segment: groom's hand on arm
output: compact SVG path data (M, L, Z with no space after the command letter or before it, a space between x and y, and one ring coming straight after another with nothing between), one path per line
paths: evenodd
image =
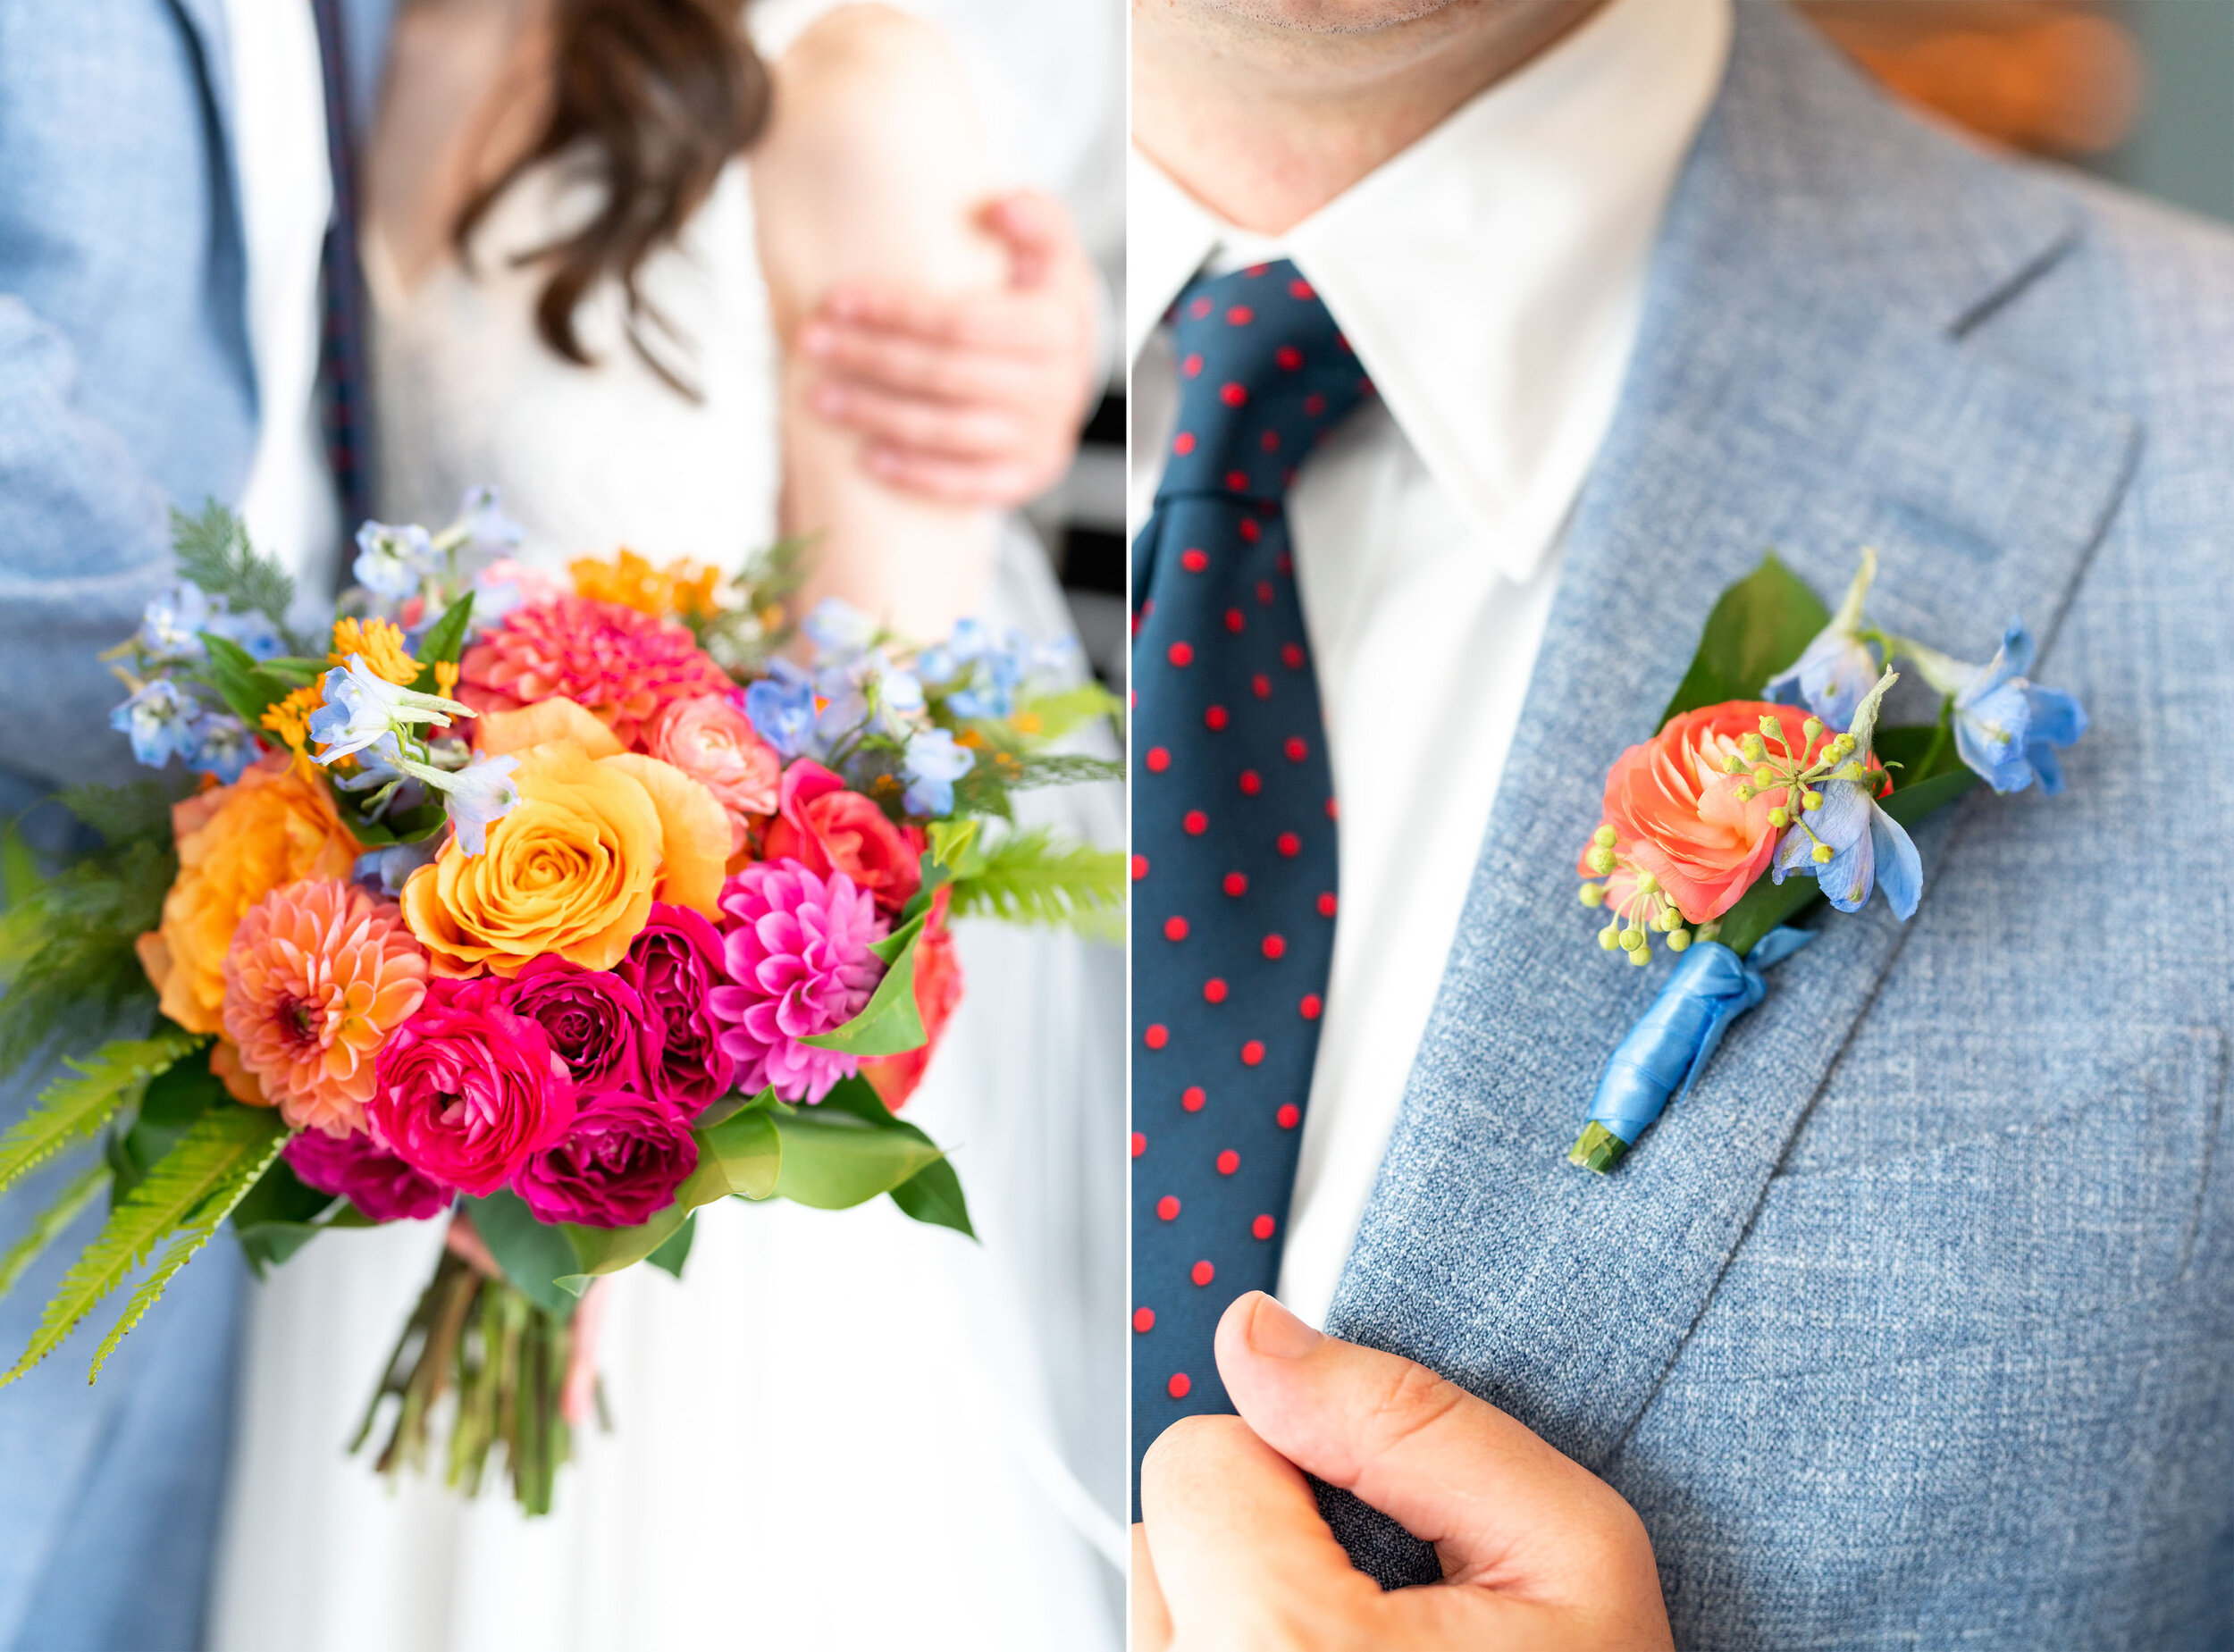
M1241 1415L1188 1418L1166 1431L1149 1450L1142 1470L1143 1524L1134 1529L1134 1652L1365 1648L1533 1648L1550 1652L1654 1652L1673 1647L1650 1543L1639 1519L1614 1489L1504 1414L1413 1362L1322 1336L1258 1292L1229 1308L1217 1334L1218 1368ZM1437 1547L1446 1576L1441 1585L1387 1592L1355 1569L1321 1516L1304 1471L1353 1492Z
M1007 507L1020 504L1059 481L1070 461L1097 379L1096 278L1062 205L1047 196L1020 192L989 205L982 222L1007 248L1011 278L999 289L945 297L852 283L834 289L801 332L800 348L822 371L809 398L817 414L866 435L861 461L876 475L893 485L956 503Z

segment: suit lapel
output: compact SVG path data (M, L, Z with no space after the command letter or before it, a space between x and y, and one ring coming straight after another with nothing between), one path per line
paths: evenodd
M1562 583L1441 989L1330 1320L1332 1329L1421 1359L1508 1410L1586 1464L1604 1463L1636 1420L1713 1290L1795 1128L1898 950L1902 931L1881 905L1821 927L1818 943L1775 971L1768 1002L1736 1026L1693 1094L1675 1106L1611 1178L1595 1178L1562 1161L1604 1059L1664 978L1606 959L1575 901L1576 851L1597 820L1604 771L1674 689L1715 595L1773 547L1829 598L1842 588L1861 544L1880 551L1878 616L1982 659L2012 613L2049 637L2128 475L2137 442L2133 423L1990 358L1969 331L2070 245L2075 224L2062 195L1886 113L1802 27L1773 7L1743 5L1729 77L1670 208L1624 404L1570 527ZM1929 878L1955 823L1941 818L1919 834Z

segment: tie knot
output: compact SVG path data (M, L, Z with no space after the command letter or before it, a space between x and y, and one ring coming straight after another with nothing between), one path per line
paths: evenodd
M1284 260L1189 283L1171 312L1180 388L1179 416L1157 500L1187 494L1224 494L1279 503L1304 456L1371 392L1371 384L1323 302L1291 263Z

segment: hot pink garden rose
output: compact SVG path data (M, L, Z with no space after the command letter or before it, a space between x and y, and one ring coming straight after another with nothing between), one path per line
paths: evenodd
M732 921L723 941L726 982L710 994L714 1014L726 1024L721 1044L738 1063L737 1083L749 1093L770 1086L785 1102L819 1102L838 1080L858 1071L857 1058L801 1042L842 1025L865 1007L886 967L869 949L888 929L869 896L841 871L820 876L793 860L754 862L727 880L720 905Z
M768 827L763 849L767 860L791 859L819 876L836 871L869 895L886 917L897 914L920 886L920 842L892 823L871 799L846 788L841 777L811 760L801 759L784 772L779 792L779 815Z
M1775 717L1792 751L1802 749L1806 709L1752 701L1731 701L1678 715L1650 741L1625 751L1608 771L1602 819L1614 829L1619 868L1608 882L1608 906L1617 910L1630 899L1637 871L1650 871L1692 926L1710 921L1726 913L1768 868L1780 835L1769 820L1770 809L1785 804L1785 788L1772 788L1741 801L1735 790L1744 776L1726 775L1724 766L1745 735L1759 732L1762 717ZM1584 876L1592 876L1586 843L1576 867Z
M576 1088L541 1025L515 1011L505 1001L508 982L492 977L434 979L418 1012L391 1037L381 1052L376 1091L366 1110L374 1140L424 1175L482 1197L507 1183L527 1158L562 1139L576 1111Z
M637 1083L643 1061L656 1064L662 1027L648 1012L637 990L613 973L588 969L548 953L529 961L513 978L504 996L510 1008L541 1026L581 1093L631 1086Z
M317 1130L305 1129L290 1138L283 1151L290 1167L303 1184L315 1190L346 1197L370 1220L379 1223L407 1220L425 1220L441 1214L450 1203L456 1191L420 1173L398 1156L379 1147L360 1131L338 1139Z
M514 1178L513 1188L540 1220L609 1229L637 1225L673 1203L677 1190L696 1168L700 1151L684 1120L667 1103L624 1089L585 1096L567 1135L556 1145L530 1156Z
M759 736L750 720L727 694L709 692L671 701L650 724L643 737L646 752L675 767L704 786L722 806L731 823L731 855L743 851L751 826L776 812L783 764L779 755Z
M616 972L638 993L648 1019L642 1066L645 1092L673 1105L687 1120L730 1092L736 1063L719 1044L722 1026L712 1011L709 995L725 977L722 938L707 918L689 909L655 901L646 924ZM659 1036L652 1039L648 1023L657 1023Z

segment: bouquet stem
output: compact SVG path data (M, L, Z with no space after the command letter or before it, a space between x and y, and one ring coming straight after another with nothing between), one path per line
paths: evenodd
M1595 1120L1588 1123L1567 1155L1570 1163L1600 1174L1609 1172L1627 1152L1631 1145Z
M457 1394L445 1455L445 1482L469 1496L477 1495L492 1447L501 1444L514 1497L530 1516L549 1514L558 1470L570 1456L571 1433L560 1399L572 1355L573 1329L569 1321L537 1306L514 1286L483 1273L454 1250L447 1249L399 1338L349 1448L362 1449L388 1399L398 1402L386 1439L374 1462L376 1471L391 1480L403 1470L425 1472L437 1410L447 1393Z

